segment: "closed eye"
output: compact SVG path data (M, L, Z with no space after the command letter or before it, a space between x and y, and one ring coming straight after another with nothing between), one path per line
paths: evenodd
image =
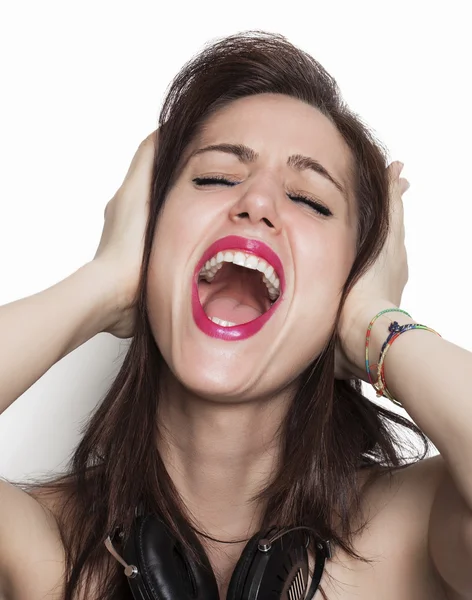
M292 201L297 202L304 203L320 214L326 217L332 216L333 213L324 205L308 197L296 194L287 194ZM237 185L238 182L234 182L225 178L217 176L210 177L198 177L191 180L197 185L202 186L222 184L231 187Z

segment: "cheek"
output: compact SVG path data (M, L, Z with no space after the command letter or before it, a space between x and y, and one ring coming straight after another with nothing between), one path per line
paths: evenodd
M308 366L324 347L332 332L343 288L354 260L354 245L348 232L334 227L330 228L320 226L315 233L311 230L309 238L298 236L294 259L295 268L294 295L290 321L290 332L284 344L288 363L293 372L299 372Z
M348 228L332 227L318 227L316 231L312 231L309 236L297 238L297 253L298 257L297 264L305 282L328 288L334 287L339 289L345 282L352 266L355 256L355 244L351 232Z
M176 266L181 273L182 266L186 264L192 250L198 225L195 220L195 215L185 207L179 197L174 198L171 194L166 201L156 224L150 261L150 270L152 270L154 279L165 287L170 285L175 279Z
M185 230L185 220L179 219L179 211L174 210L174 205L166 203L160 215L155 231L147 275L146 296L147 308L151 327L157 344L163 350L172 333L171 324L171 299L178 282L182 282L175 276L177 264L182 264L181 257L185 250L184 245L189 233Z
M173 320L185 308L184 304L190 301L192 272L189 266L191 257L196 256L196 250L209 229L208 212L203 210L191 193L185 193L180 189L175 189L168 196L159 217L155 230L147 277L146 300L150 323L157 343L162 350L171 344Z
M295 260L295 278L294 301L297 307L296 313L305 324L312 323L316 330L313 334L315 338L323 332L322 337L328 335L335 319L344 286L352 266L355 255L355 246L349 231L342 228L327 228L319 227L317 232L311 235L309 240L305 238L305 243L299 238Z

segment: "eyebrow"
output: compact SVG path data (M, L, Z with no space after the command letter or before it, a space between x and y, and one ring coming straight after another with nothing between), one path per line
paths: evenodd
M339 192L343 195L344 199L348 202L348 195L343 185L335 178L328 171L320 162L310 157L297 154L290 156L287 161L287 165L299 171L307 170L308 169L318 173L335 185ZM242 144L237 144L222 143L205 146L192 152L186 162L195 156L212 151L217 151L235 155L242 163L253 163L258 159L259 155L252 149Z

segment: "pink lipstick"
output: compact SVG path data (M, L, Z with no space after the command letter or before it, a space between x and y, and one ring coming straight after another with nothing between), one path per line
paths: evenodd
M230 341L244 340L256 334L273 315L278 306L285 287L285 281L282 263L276 253L268 246L260 241L237 236L228 236L214 242L204 253L195 270L192 285L192 309L195 322L201 331L210 337ZM226 327L213 322L205 313L201 304L198 291L198 279L200 271L205 263L219 252L237 250L258 256L273 266L280 280L280 296L270 309L252 321L238 325Z

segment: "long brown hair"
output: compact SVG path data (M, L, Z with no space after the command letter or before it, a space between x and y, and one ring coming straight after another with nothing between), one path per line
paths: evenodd
M357 255L345 285L338 316L348 291L379 255L388 231L387 151L360 118L345 105L336 82L316 60L279 35L252 30L213 42L183 67L169 87L159 119L159 142L154 162L150 208L138 297L139 314L135 334L117 377L85 427L82 438L65 472L52 480L29 484L26 488L62 493L65 499L57 519L66 554L65 600L76 598L78 588L100 574L100 592L96 600L114 600L131 597L121 566L105 569L105 538L118 525L124 525L125 539L129 534L136 506L141 502L145 510L160 512L178 540L192 551L178 523L183 520L194 525L165 467L156 445L160 376L163 372L163 359L149 326L146 303L146 279L156 222L176 175L176 166L186 148L209 116L235 99L262 93L286 94L314 106L335 125L353 155L352 185L358 211L358 234ZM281 526L300 524L309 526L357 559L370 562L353 551L353 518L361 508L358 478L360 469L369 468L370 484L380 475L408 465L408 459L423 459L429 451L429 441L416 424L370 401L362 393L360 380L334 380L334 355L337 320L325 349L301 375L299 388L280 427L282 450L281 468L257 498L267 505L261 529L274 522ZM404 451L413 447L399 441L404 427L421 439L424 454L407 457Z

